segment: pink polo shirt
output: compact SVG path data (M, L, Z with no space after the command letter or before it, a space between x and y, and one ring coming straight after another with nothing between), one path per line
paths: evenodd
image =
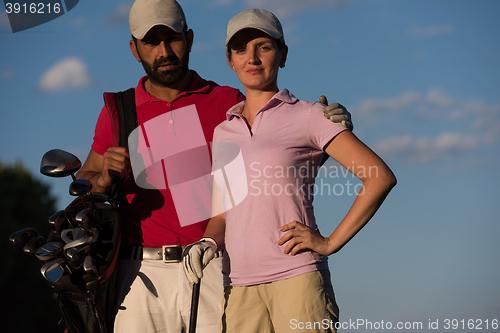
M312 206L315 180L321 160L324 146L346 128L340 124L332 123L323 116L322 104L298 100L287 90L281 90L257 113L251 131L241 115L245 102L241 102L230 109L227 113L227 120L216 127L214 134L213 163L215 180L222 197L226 221L225 245L226 255L224 271L225 285L243 286L270 282L285 279L316 270L328 268L327 258L314 252L304 252L292 257L283 253L285 246L278 246L277 242L283 234L278 228L288 223L298 221L316 230L317 227ZM225 143L236 144L231 148Z

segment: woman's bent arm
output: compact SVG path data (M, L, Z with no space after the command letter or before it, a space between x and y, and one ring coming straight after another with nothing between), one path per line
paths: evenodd
M300 251L311 250L324 255L328 255L337 252L355 236L369 221L379 208L392 188L396 185L396 178L384 161L365 145L353 134L349 131L344 131L327 145L325 151L333 158L362 181L363 185L359 193L347 214L329 237L323 237L306 226L296 221L290 223L281 228L281 231L287 233L278 241L279 246L288 242L284 252L293 255Z

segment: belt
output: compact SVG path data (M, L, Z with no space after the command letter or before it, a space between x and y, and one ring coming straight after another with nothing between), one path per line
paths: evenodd
M176 262L180 262L182 258L183 247L179 245L166 245L159 248L149 248L136 246L128 247L120 247L120 259L141 260L161 260L167 263Z
M161 260L166 263L173 263L182 261L182 255L184 248L179 245L166 245L159 248L149 248L137 246L121 246L119 255L120 259L141 260ZM223 250L216 252L213 258L218 258L223 256Z

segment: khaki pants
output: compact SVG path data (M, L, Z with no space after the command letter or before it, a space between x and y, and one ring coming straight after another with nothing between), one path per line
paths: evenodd
M237 287L230 286L224 287L224 298L222 324L222 333L266 333L299 332L335 332L335 324L338 320L338 311L328 269L302 274L292 278L258 285Z

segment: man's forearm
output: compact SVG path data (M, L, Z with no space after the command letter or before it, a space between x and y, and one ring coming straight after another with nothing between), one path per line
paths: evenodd
M92 184L92 188L91 192L108 193L111 191L111 186L104 186L100 184L102 180L100 172L87 171L83 171L81 170L75 175L77 179L85 179L89 180Z

